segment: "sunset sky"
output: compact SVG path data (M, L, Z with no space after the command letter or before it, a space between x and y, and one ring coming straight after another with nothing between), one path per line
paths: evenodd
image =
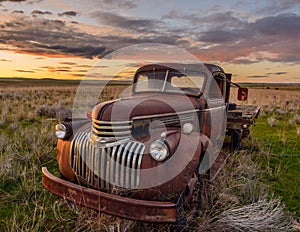
M233 80L239 82L300 82L300 0L239 0L217 1L178 0L168 1L155 0L151 1L141 0L71 0L0 0L0 77L50 78L65 79L76 79L84 77L90 68L98 62L100 58L111 52L127 46L145 43L161 43L175 46L191 53L204 62L209 62L219 64L228 72L234 73Z

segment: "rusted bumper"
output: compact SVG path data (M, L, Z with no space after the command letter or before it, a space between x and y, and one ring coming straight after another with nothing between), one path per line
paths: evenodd
M75 203L101 212L112 215L128 219L141 221L154 222L176 222L176 204L172 202L167 202L147 201L128 198L106 193L81 186L59 178L49 172L46 167L42 167L42 184L47 190L55 194Z

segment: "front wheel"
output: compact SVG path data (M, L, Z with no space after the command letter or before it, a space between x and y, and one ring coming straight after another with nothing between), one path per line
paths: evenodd
M232 129L231 132L231 146L233 151L236 151L242 148L242 130L240 129Z
M208 181L209 179L208 174L202 174L200 175L195 173L194 176L196 177L196 181L193 186L193 189L189 189L189 187L186 188L181 194L177 202L177 220L175 226L175 231L179 232L184 231L186 231L195 221L199 214L199 210L206 187L207 189Z

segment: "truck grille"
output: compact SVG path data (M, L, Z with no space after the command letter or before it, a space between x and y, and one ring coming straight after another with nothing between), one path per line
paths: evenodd
M128 140L123 143L114 143L117 145L102 147L95 146L90 142L88 133L79 133L74 136L71 147L71 159L70 157L71 166L77 177L88 185L94 188L104 190L113 193L121 188L135 188L138 186L140 179L140 171L141 163L145 147L144 144L137 142Z
M111 138L113 137L118 139L127 138L131 136L132 122L130 121L122 121L118 122L118 121L113 122L107 121L101 121L94 119L92 119L93 123L92 124L92 133L97 136L102 137L107 137Z

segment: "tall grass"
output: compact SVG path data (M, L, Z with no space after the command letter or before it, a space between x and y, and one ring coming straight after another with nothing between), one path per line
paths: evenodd
M255 160L259 163L264 170L263 181L269 184L269 190L277 196L282 197L283 202L286 204L288 209L295 214L299 222L300 212L300 178L299 174L300 152L300 145L299 141L300 129L300 92L298 87L290 90L264 89L250 89L249 94L249 98L247 104L256 104L261 105L261 110L260 117L256 120L256 124L252 129L252 133L263 152L260 156L257 156Z
M55 157L56 139L54 135L54 125L61 120L67 115L71 113L72 104L77 89L77 85L61 86L41 86L19 85L11 86L7 85L4 87L0 87L0 107L1 111L0 116L0 231L53 231L72 230L76 224L71 215L77 220L78 216L74 211L74 207L64 209L64 221L60 220L56 216L57 211L54 207L57 198L43 189L41 182L41 167L46 166L53 172L59 175ZM109 100L117 94L122 91L123 87L108 87L104 92L101 100ZM70 204L64 204L64 207Z

